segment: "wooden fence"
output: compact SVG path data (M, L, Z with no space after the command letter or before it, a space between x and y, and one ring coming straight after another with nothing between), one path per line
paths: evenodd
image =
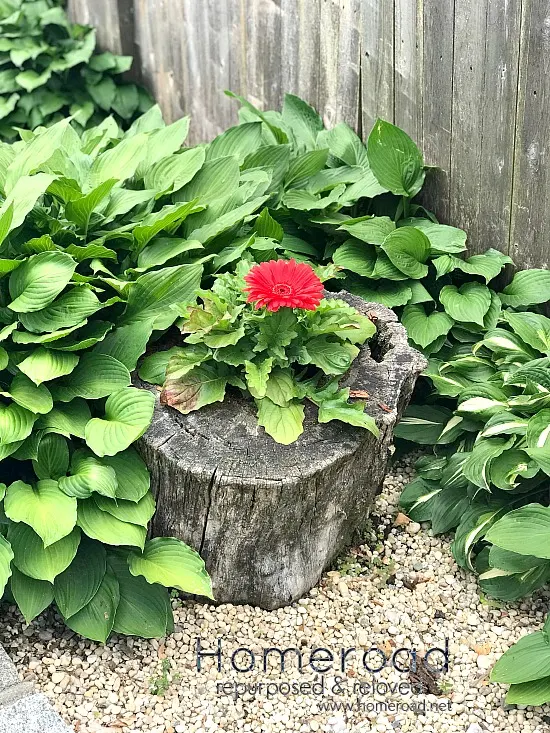
M319 109L328 125L344 120L366 137L377 115L402 126L423 149L427 163L443 170L432 175L426 198L441 220L467 229L471 250L482 251L490 246L509 253L521 267L549 267L550 256L550 0L68 0L73 18L96 25L102 47L134 55L138 75L151 89L169 119L192 115L192 142L210 139L236 120L235 103L222 94L228 88L267 108L278 108L286 91L297 93Z

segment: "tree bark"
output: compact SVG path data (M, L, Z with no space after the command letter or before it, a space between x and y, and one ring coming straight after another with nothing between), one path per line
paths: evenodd
M368 431L335 421L319 425L314 406L307 404L304 432L296 442L288 446L279 445L257 425L254 402L235 392L223 401L186 415L157 402L151 426L138 445L149 467L158 508L152 524L153 536L177 536L200 552L211 575L216 601L247 604L273 609L293 602L314 586L329 563L363 525L385 475L393 429L409 401L417 378L425 365L425 359L408 345L406 333L393 311L342 292L334 294L375 319L378 334L363 348L341 385L368 392L367 412L375 418L381 433L378 439Z

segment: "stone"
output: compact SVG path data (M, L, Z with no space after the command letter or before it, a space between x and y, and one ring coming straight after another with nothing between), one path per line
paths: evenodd
M279 445L258 426L254 403L235 392L223 401L186 415L159 403L157 389L149 385L157 401L151 426L137 445L150 470L158 509L152 523L152 536L177 536L200 552L212 577L215 599L222 603L239 603L273 609L292 603L310 590L339 551L351 543L364 522L385 475L394 428L410 398L415 382L426 363L423 357L409 346L405 330L391 310L342 292L326 296L342 298L375 321L378 331L369 344L364 346L341 384L369 394L366 411L376 419L381 435L377 438L366 430L335 421L319 425L314 405L305 404L304 432L296 442L287 446Z
M53 709L44 695L37 693L25 696L5 706L0 706L0 733L72 733L71 729L67 726Z

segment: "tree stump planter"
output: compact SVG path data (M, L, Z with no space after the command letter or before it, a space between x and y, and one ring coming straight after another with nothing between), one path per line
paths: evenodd
M290 446L279 445L256 424L255 404L236 392L220 402L185 416L157 401L152 424L138 446L150 470L158 508L152 523L152 536L175 536L199 550L211 575L216 601L255 605L270 610L293 602L313 587L336 554L353 540L354 534L364 523L385 475L394 426L409 401L416 380L426 363L423 357L408 345L406 333L393 311L342 292L333 295L376 318L377 334L363 347L341 385L368 392L367 412L375 417L381 433L378 439L368 431L335 421L324 424L317 423L315 407L306 403L304 433Z

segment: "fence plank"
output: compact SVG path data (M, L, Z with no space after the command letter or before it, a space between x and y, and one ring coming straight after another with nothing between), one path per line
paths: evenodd
M548 116L548 106L550 102L550 2L546 0L527 4L523 21L522 51L520 65L518 111L510 247L510 256L523 267L550 268L550 230L548 213L550 204L550 177L549 160L550 120Z
M362 40L361 49L361 88L362 130L364 135L368 134L378 116L392 122L394 118L394 74L393 70L394 52L394 0L386 0L382 3L377 0L362 0L361 33Z

